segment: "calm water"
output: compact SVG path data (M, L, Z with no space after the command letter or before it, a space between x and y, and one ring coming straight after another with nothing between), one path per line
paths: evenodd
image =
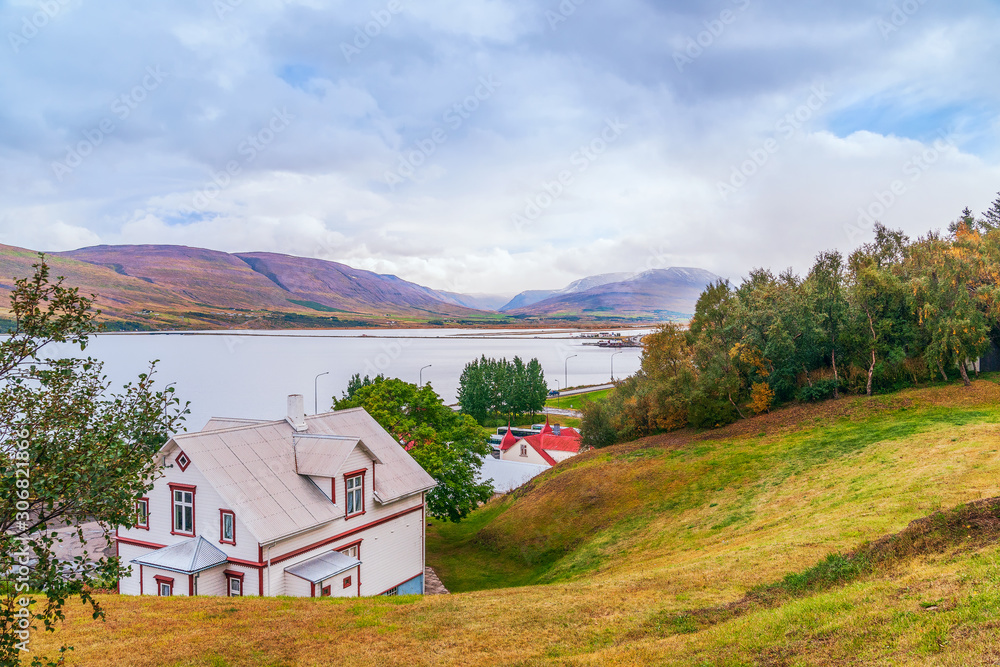
M419 330L256 332L206 332L175 334L107 334L94 337L86 353L105 362L104 371L115 388L137 377L153 359L158 359L158 386L175 383L178 397L192 403L187 430L199 430L211 416L283 418L287 394L303 393L310 414L317 403L320 411L329 408L333 395L340 396L353 373L374 375L380 372L416 384L421 366L432 365L422 375L448 403L454 402L463 365L481 356L539 358L550 388L564 387L564 367L568 367L569 386L609 382L614 350L583 345L584 339L571 338L569 332L544 331L446 330ZM619 378L633 374L639 367L640 348L626 348L614 357L614 374ZM80 349L62 345L49 352L55 356L80 356ZM318 402L314 394L314 376L329 371L318 379Z

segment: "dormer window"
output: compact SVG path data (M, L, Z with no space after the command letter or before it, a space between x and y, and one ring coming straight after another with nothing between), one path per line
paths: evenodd
M190 464L190 460L184 452L180 452L180 453L175 459L176 463L183 473Z
M364 482L366 470L361 470L345 475L345 518L349 518L353 516L364 514L365 510L364 487Z

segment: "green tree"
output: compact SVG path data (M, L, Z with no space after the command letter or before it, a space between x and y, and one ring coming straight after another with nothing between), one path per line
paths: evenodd
M476 478L485 457L491 453L488 439L473 418L456 413L443 402L428 383L421 387L393 378L377 377L371 384L358 388L351 397L335 401L335 410L362 407L406 448L416 461L439 483L427 496L428 513L437 518L458 522L482 502L489 500L493 492L492 479L477 483Z
M135 500L146 493L158 471L154 459L156 444L178 428L187 410L173 395L173 390L155 391L152 368L118 393L111 393L99 362L92 359L51 359L44 349L54 343L72 344L85 351L90 335L98 330L93 302L63 284L62 277L50 282L49 269L42 256L30 278L17 279L10 300L15 325L0 343L0 572L13 573L2 589L0 609L0 666L20 665L23 643L40 622L46 631L54 631L70 597L88 605L96 619L105 613L90 591L123 575L128 570L117 557L105 557L90 565L81 557L65 561L56 551L64 536L75 534L86 545L80 524L96 520L109 535L117 526L131 527L136 524ZM31 665L58 664L35 655ZM99 548L111 545L109 537Z
M904 284L899 274L909 240L902 232L894 231L875 223L876 240L853 251L848 260L848 302L851 307L851 321L853 338L858 356L863 357L868 368L865 391L868 396L872 395L878 362L906 357L903 351L906 337L905 298Z
M842 255L836 251L825 251L817 256L806 282L812 309L816 317L816 324L823 337L823 354L829 353L834 380L833 393L834 398L838 398L840 381L837 366L837 350L840 343L839 336L847 317L848 305L844 291L844 263Z
M949 243L933 233L914 244L913 255L914 262L921 270L912 280L912 289L920 322L929 333L929 342L924 353L929 366L937 369L946 381L945 364L958 366L961 377L966 386L971 385L965 363L978 357L988 345L989 324L986 315L978 309L974 291L969 288L975 277L976 254L974 245L979 233L964 226L958 230L955 242Z
M988 231L992 229L1000 229L1000 192L997 192L998 196L987 210L982 213L982 219L981 223L984 231Z
M491 419L501 418L507 420L539 412L543 409L548 389L541 366L536 357L526 364L516 355L511 362L504 358L499 360L483 357L466 365L460 378L458 394L458 401L463 413L471 416L482 425Z
M373 385L378 380L384 380L385 376L380 373L374 380L367 375L362 378L359 373L355 373L350 379L347 387L343 395L343 399L348 399L353 398L357 391L364 387Z

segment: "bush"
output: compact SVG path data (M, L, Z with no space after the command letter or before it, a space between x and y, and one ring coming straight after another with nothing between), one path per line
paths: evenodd
M616 432L607 413L608 411L603 401L589 401L584 403L582 407L583 417L581 428L581 440L583 445L587 447L601 448L613 445L616 441Z
M689 411L689 420L691 425L700 428L716 428L737 421L738 414L733 405L726 400L707 396L697 396L692 399Z
M805 402L814 402L831 398L834 396L834 391L838 385L837 381L832 378L816 381L810 386L802 387L797 394L797 400Z

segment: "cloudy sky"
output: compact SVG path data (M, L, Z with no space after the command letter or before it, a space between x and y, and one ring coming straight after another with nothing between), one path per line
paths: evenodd
M870 219L917 234L947 225L965 205L982 212L1000 191L1000 45L1000 3L993 1L613 0L179 0L132 3L85 0L0 0L0 243L57 251L97 244L183 244L232 251L266 250L335 260L451 291L513 293L528 288L556 288L587 274L680 266L698 266L737 280L754 266L806 268L818 250L848 250L871 238Z

